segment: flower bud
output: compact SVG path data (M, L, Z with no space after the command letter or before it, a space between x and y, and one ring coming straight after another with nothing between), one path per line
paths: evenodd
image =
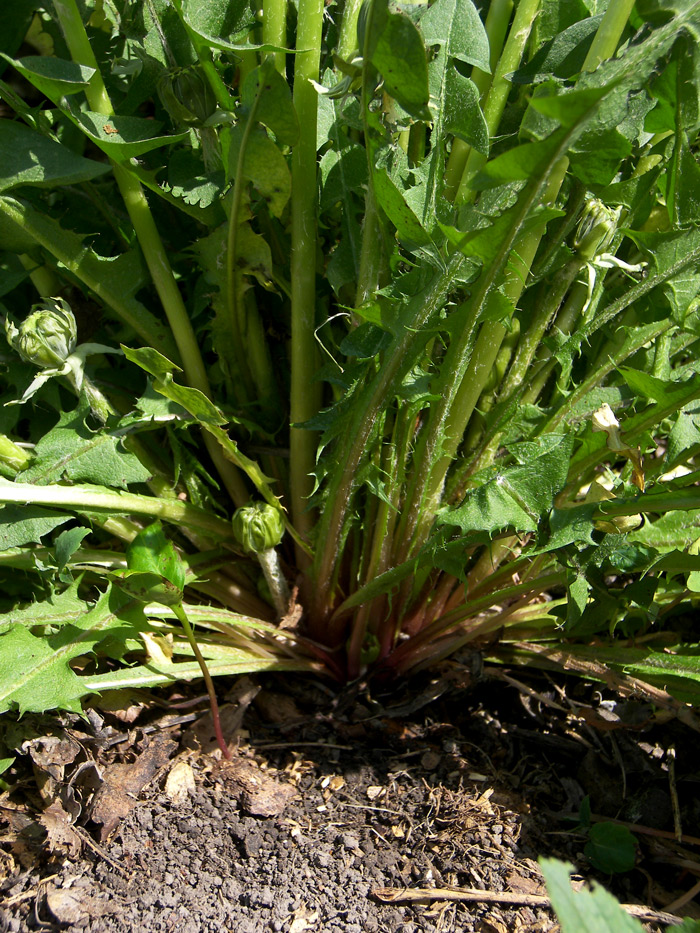
M202 127L216 110L216 100L205 76L197 64L183 68L175 68L165 73L158 81L157 90L164 107L176 122L189 126Z
M234 534L246 552L259 554L279 545L284 535L285 529L284 521L281 513L278 509L267 503L259 501L247 506L241 507L235 512L232 522Z
M581 258L587 261L591 260L597 255L604 252L613 239L621 213L621 208L614 209L608 208L600 199L590 199L584 208L573 243L575 249Z
M35 307L24 321L17 327L8 318L4 324L8 341L24 360L33 364L42 369L58 369L63 367L67 358L74 352L77 342L77 328L75 318L67 302L60 298L45 299L43 304Z

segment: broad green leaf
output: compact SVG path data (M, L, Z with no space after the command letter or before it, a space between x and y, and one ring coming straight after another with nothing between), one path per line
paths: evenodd
M34 505L28 505L8 504L0 508L0 551L30 543L40 543L43 536L49 533L54 529L72 519L73 515L64 512L54 511Z
M110 166L77 155L64 146L20 123L5 119L0 121L0 191L10 189L18 185L28 185L43 187L74 184L100 176L110 171Z
M488 37L476 7L470 0L436 0L421 17L420 26L426 45L431 46L439 45L444 48L449 59L456 59L490 74L490 53Z
M154 387L156 391L180 405L202 424L221 425L229 421L218 408L199 390L189 387L179 385L173 381L173 373L182 370L157 351L149 347L134 349L122 345L122 350L127 358L154 377Z
M24 625L16 624L0 637L0 713L16 707L20 713L64 709L76 712L81 712L80 698L90 692L71 668L70 662L78 657L93 653L104 640L108 639L112 645L122 643L145 627L141 609L116 590L108 590L89 611L71 623L63 626L56 634L43 638L33 635Z
M7 5L3 11L3 25L0 31L0 51L10 56L15 54L25 38L35 12L36 4L35 0L14 0L13 4ZM0 76L4 70L4 66L0 63Z
M23 482L41 484L54 483L67 479L73 482L90 482L125 490L129 484L145 482L152 476L135 455L123 448L123 440L107 429L92 430L86 423L90 408L84 400L76 409L62 414L56 426L42 437L35 448L35 457L31 465L22 475Z
M60 533L56 539L54 549L56 559L57 567L60 573L64 571L68 563L80 546L84 538L91 533L89 528L81 527L75 527Z
M545 96L533 96L530 103L533 108L545 116L557 121L561 126L572 127L594 110L596 106L606 93L608 89L604 88L588 88L557 93Z
M684 127L678 127L673 157L669 166L666 199L671 222L675 225L685 227L696 224L700 213L700 167L690 146L687 133Z
M663 402L666 398L668 394L668 389L677 388L672 383L668 385L663 380L642 371L636 370L626 367L621 367L620 371L626 383L634 393L643 398L649 399L655 402Z
M628 540L652 547L661 552L688 548L700 535L700 510L684 511L680 510L663 514L653 522L648 522L639 529L632 532L628 535Z
M264 131L255 129L251 132L245 141L245 150L243 162L243 176L251 182L266 202L272 214L276 217L280 217L291 195L291 176L286 160L276 145ZM230 135L229 166L231 174L235 177L238 170L239 153L244 140L245 131L240 124L233 128Z
M412 178L408 170L407 158L402 150L391 147L386 147L378 152L374 168L373 179L375 194L380 205L395 227L399 237L408 246L424 245L430 242L430 235L424 228L416 211L409 202L409 195ZM418 211L422 214L422 206L417 205Z
M668 439L668 448L666 454L666 461L669 466L675 464L688 449L700 444L700 412L686 412L680 411L671 429Z
M375 17L373 24L378 26L379 33L372 39L370 60L382 75L387 93L395 99L406 112L419 119L430 120L431 115L427 105L429 99L427 58L421 34L408 16L399 12L386 12L382 17Z
M57 628L64 625L72 623L88 612L91 606L78 596L79 581L75 581L66 589L59 593L53 593L49 598L39 602L34 602L25 607L11 610L2 615L1 631L12 624L23 625L27 627L44 625ZM71 529L60 534L59 538L78 530L83 531L87 529Z
M444 130L459 138L486 156L489 151L489 137L487 124L480 106L478 89L472 80L463 76L456 68L450 67L447 73L446 88L446 98L449 103L446 109L444 124Z
M268 58L247 76L241 89L241 101L250 109L259 94L259 98L254 115L255 120L270 128L279 143L292 146L297 142L299 135L299 125L288 83L276 69L272 58Z
M513 84L527 84L542 81L552 76L569 79L580 72L594 36L602 19L602 13L577 22L560 32L538 49L536 53L526 65L516 71L511 77Z
M25 78L47 97L55 103L62 97L78 93L85 90L95 72L93 68L70 61L50 56L29 56L15 61L0 52L0 57L11 65Z
M641 923L626 913L612 895L599 885L594 883L592 890L573 891L569 877L574 866L552 859L540 858L539 863L546 882L548 893L561 925L562 933L611 933L644 933Z
M156 135L162 124L146 118L114 115L107 117L99 113L78 110L75 106L65 112L81 130L108 156L118 162L135 158L153 150L184 140L189 135L185 132L173 135Z
M240 49L245 39L245 34L255 22L250 3L246 0L183 0L180 4L185 23L210 47L222 49ZM240 39L237 43L232 41L233 37Z
M128 570L116 570L107 574L108 578L121 590L130 597L144 603L154 602L166 606L178 605L182 602L183 590L158 573L126 569Z
M513 181L526 180L541 173L547 165L551 157L551 153L558 147L563 136L563 132L559 132L540 142L532 142L517 146L489 161L470 183L470 187L479 190L495 187Z
M161 576L175 587L182 591L185 584L185 565L177 553L172 542L165 535L160 522L156 522L143 529L130 543L126 551L128 568L133 571L154 573Z
M638 845L637 841L627 827L617 825L613 823L602 822L592 825L589 831L589 839L584 848L584 853L596 869L607 874L631 871L635 866Z
M553 507L554 497L565 485L569 467L569 459L573 443L571 438L556 435L541 438L542 443L539 448L527 462L499 471L494 471L494 476L483 485L467 493L464 503L456 508L440 515L438 523L458 526L463 533L475 530L494 532L509 528L518 531L536 531L541 516Z
M693 251L700 248L700 226L695 226L683 231L676 230L662 233L629 230L625 233L637 244L658 274L662 274L684 260ZM700 293L700 270L697 263L692 263L661 285L660 290L671 306L673 320L682 325L695 299Z

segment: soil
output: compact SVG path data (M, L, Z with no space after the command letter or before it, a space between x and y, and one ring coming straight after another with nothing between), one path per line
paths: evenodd
M573 863L579 878L598 879L626 904L646 905L645 930L665 930L660 910L700 918L700 904L692 898L700 872L700 803L695 734L677 721L666 721L640 700L622 702L583 682L534 674L520 683L497 669L476 674L471 662L447 664L438 676L383 693L363 686L338 694L306 679L264 677L236 682L225 710L227 734L236 736L232 762L211 751L211 726L200 706L173 692L165 711L149 703L90 714L89 722L73 716L17 723L19 759L4 776L11 788L0 797L0 931L59 930L110 933L172 931L179 933L301 933L305 930L351 933L417 933L421 931L557 931L559 924L542 898L546 893L537 858L550 855ZM577 816L587 795L594 818L632 823L638 843L635 868L612 875L598 873L583 852L589 839ZM472 901L455 900L454 888L480 891Z

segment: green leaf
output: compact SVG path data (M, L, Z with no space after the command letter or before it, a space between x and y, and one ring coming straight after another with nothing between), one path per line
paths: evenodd
M106 575L114 584L128 596L144 604L153 602L166 606L178 605L182 602L183 590L158 573L140 571L127 569L111 571Z
M217 425L225 424L228 420L218 408L199 390L176 384L173 380L173 373L182 370L157 351L149 347L134 349L122 345L122 350L127 358L153 376L155 390L188 411L199 423Z
M0 191L10 189L18 185L28 185L43 187L74 184L100 176L110 171L110 166L77 155L62 145L22 124L5 119L0 121Z
M668 178L666 199L669 213L672 224L685 227L695 224L700 216L700 167L691 149L685 128L679 126L676 137L676 143L672 160L668 170Z
M43 536L49 533L54 529L72 519L73 515L43 508L39 506L9 504L0 508L0 551L30 543L40 543Z
M14 55L26 36L35 12L36 4L35 0L15 0L11 5L7 5L3 11L3 25L0 31L0 49L9 55ZM4 67L0 66L0 75L4 71Z
M243 164L243 176L251 182L266 202L272 214L276 217L280 217L291 195L291 176L286 160L276 145L263 130L253 130L247 138ZM240 148L244 141L245 131L239 123L232 130L230 135L229 166L230 172L234 177L237 171Z
M571 78L580 72L594 36L602 19L602 13L575 23L557 34L549 41L544 43L526 65L515 72L511 77L513 84L527 84L542 81L552 76L560 78Z
M89 528L82 527L78 526L67 530L60 533L56 539L54 549L58 571L61 573L65 570L66 566L81 544L84 538L91 533Z
M106 429L93 430L87 426L86 420L89 415L89 406L84 399L76 409L62 414L56 426L43 436L36 445L34 461L22 475L23 482L42 484L54 483L67 479L73 482L89 482L125 490L129 484L146 482L152 475L141 463L136 455L124 449L122 439Z
M626 913L612 895L595 883L591 891L583 890L574 892L570 882L571 865L551 859L540 858L539 863L546 882L548 893L561 925L562 933L599 933L603 930L607 933L644 933L641 923Z
M680 411L671 429L668 439L668 448L666 454L666 463L670 466L676 464L686 451L700 443L700 412L686 412Z
M626 383L634 393L643 398L651 400L655 402L665 402L669 393L667 390L677 388L673 383L668 384L660 379L644 372L626 367L620 367L620 371Z
M164 665L149 661L150 663L81 678L87 694L116 689L138 689L193 681L202 678L202 669L197 661L175 663ZM250 651L238 650L234 659L213 660L207 659L207 667L211 676L234 676L249 673L272 671L298 671L306 673L312 672L318 668L311 661L292 659L262 659Z
M0 52L0 57L11 65L43 94L55 103L62 97L78 93L85 90L95 72L93 68L68 60L57 58L53 56L28 56L16 61L11 59L6 55Z
M248 0L181 0L181 10L185 22L209 47L227 50L240 49L245 38L245 33L256 23ZM238 37L241 41L233 42L231 37Z
M374 189L378 202L395 227L399 237L408 246L426 245L431 239L409 201L412 181L409 171L406 157L402 150L394 147L385 147L377 153L373 174ZM422 215L421 206L417 206Z
M700 510L686 511L679 510L663 514L653 522L647 522L639 529L632 532L628 535L628 540L652 547L659 551L682 550L690 546L700 535Z
M255 119L271 130L280 144L294 146L299 136L299 125L288 83L276 69L272 58L268 58L247 76L241 88L241 99L243 104L250 108L259 94L259 98L255 112Z
M607 874L626 872L632 870L635 866L637 850L637 841L627 827L605 822L593 824L589 831L589 840L584 848L584 853L595 868Z
M118 162L134 158L156 149L184 140L189 136L187 132L171 135L155 135L162 125L156 121L145 118L113 115L108 117L91 111L82 111L72 106L65 112L73 121L106 155Z
M492 188L513 181L525 180L541 173L547 165L551 157L552 152L558 147L563 136L562 132L554 134L547 139L539 142L532 142L517 146L489 161L470 183L470 187L479 190Z
M488 128L480 105L478 89L472 80L463 76L456 68L452 67L447 71L446 90L446 98L449 103L445 115L444 130L459 138L486 156L489 151L489 137Z
M12 625L59 627L74 622L86 614L90 608L89 604L79 597L78 593L79 581L76 581L61 593L54 593L47 599L40 602L34 602L23 608L10 610L2 615L2 621L3 629ZM83 531L87 529L70 529L70 531L62 532L59 538L78 530Z
M545 435L533 444L532 457L526 462L494 473L494 477L475 490L468 492L463 504L452 510L441 514L438 523L458 526L463 533L474 530L494 532L509 528L518 531L536 531L541 514L552 509L555 494L565 487L573 442L571 438L558 435Z
M56 634L44 638L35 636L23 624L15 624L4 634L0 635L0 713L17 707L20 714L58 709L81 712L80 698L90 692L71 667L70 662L79 657L90 654L107 638L113 644L123 642L145 626L142 611L118 591L107 590L92 609L69 624L63 625Z
M154 573L161 576L181 591L185 584L185 565L177 553L172 542L165 535L160 522L154 522L139 533L128 546L126 553L129 570L143 572Z
M534 96L529 104L540 113L556 121L563 127L573 127L587 115L591 112L608 91L606 87L594 87L540 96Z
M426 11L421 18L420 27L427 46L443 46L449 59L456 59L490 74L490 52L487 34L475 5L469 0L437 0Z
M700 247L700 226L694 226L682 231L675 230L662 233L629 230L625 232L641 249L658 274L663 274L670 268L683 261L687 255ZM700 292L700 269L695 261L661 285L659 290L670 304L673 319L679 324L683 323L696 297Z
M431 114L427 106L429 98L427 59L422 37L418 29L405 14L398 12L386 12L382 17L375 17L374 26L379 18L379 33L372 39L370 59L372 63L383 76L385 89L403 108L406 112L419 119L430 120Z

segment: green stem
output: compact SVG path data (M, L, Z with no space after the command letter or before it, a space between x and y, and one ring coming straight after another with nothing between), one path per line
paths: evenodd
M24 267L29 273L30 280L41 297L51 297L59 294L61 284L54 272L45 265L41 265L25 254L19 254L20 261Z
M300 138L292 153L292 248L291 252L292 310L290 416L292 426L290 432L290 468L291 506L294 525L302 535L309 536L314 524L314 516L307 503L314 489L313 473L316 461L317 434L300 427L318 412L321 402L321 386L312 380L319 365L315 338L317 227L316 223L317 177L316 144L318 99L311 81L318 81L324 7L323 0L299 0L293 98L300 126ZM301 567L307 562L306 555L298 550L297 557Z
M363 0L345 0L340 28L336 53L337 58L344 63L349 63L358 49L357 24L360 10L363 4Z
M614 55L623 32L627 24L634 5L634 0L616 0L610 3L597 30L582 67L582 72L592 72L604 61L610 58Z
M213 682L206 663L197 643L192 627L181 603L173 606L173 611L180 622L202 672L209 698L214 729L218 744L225 759L231 760L232 756L222 730L217 699Z
M41 504L71 511L96 511L121 514L137 514L148 515L178 524L188 524L209 536L219 540L234 542L230 523L219 518L211 513L178 499L162 499L129 493L107 491L103 487L80 484L70 486L54 485L39 485L13 482L0 484L0 502L6 503L11 502L23 504Z
M383 265L381 224L373 185L371 181L368 185L365 200L365 211L362 229L361 249L356 292L355 297L355 307L359 308L366 302L372 298L378 286L380 271Z
M266 580L279 618L283 618L289 610L290 593L286 580L282 571L279 556L275 547L255 553Z
M287 48L287 31L286 27L287 15L287 7L286 0L263 0L263 44L284 48ZM274 57L275 69L284 76L286 68L286 56L284 52L275 52Z

